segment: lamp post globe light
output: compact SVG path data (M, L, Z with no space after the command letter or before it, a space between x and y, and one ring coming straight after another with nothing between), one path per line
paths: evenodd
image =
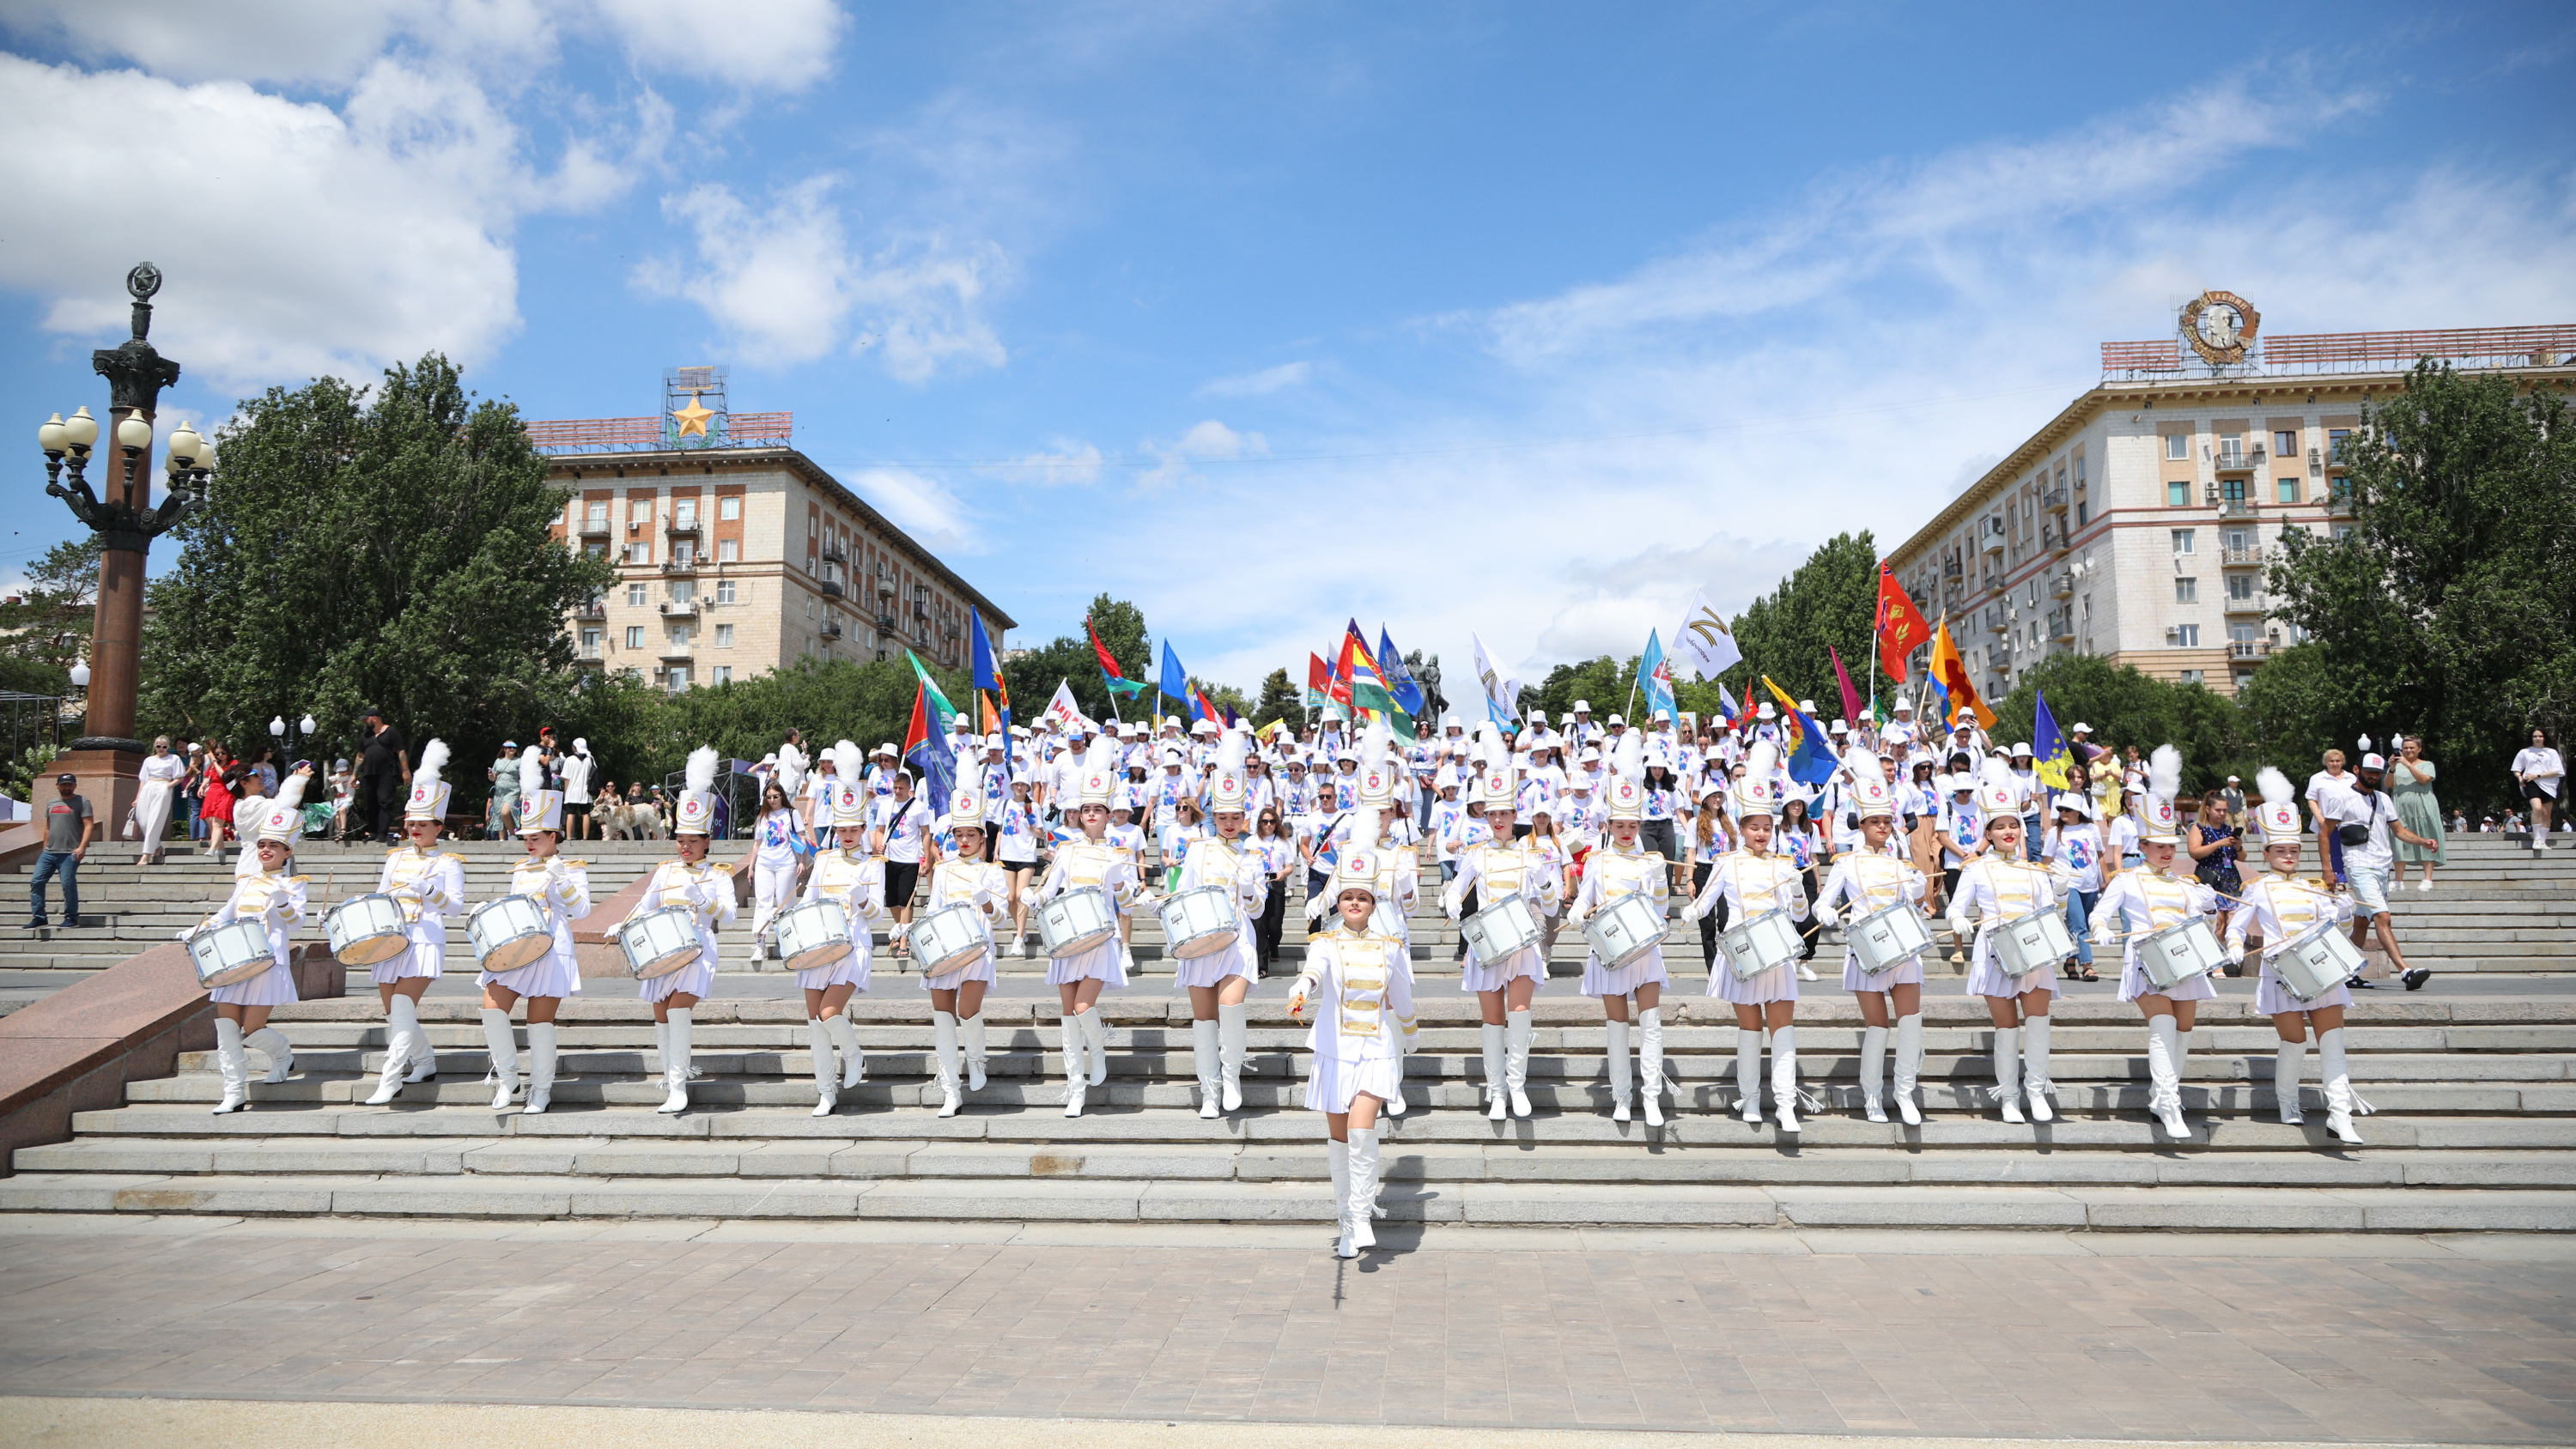
M93 352L93 367L111 386L107 438L116 453L95 490L86 473L103 428L86 406L50 417L37 432L46 461L48 494L61 499L101 541L101 563L90 660L73 671L73 682L88 688L87 731L62 758L101 819L119 819L131 804L145 747L134 735L146 558L151 539L171 529L203 503L214 466L213 446L185 422L166 440L167 494L157 506L151 504L150 469L158 398L180 375L180 364L157 353L148 340L153 298L163 279L148 261L128 272L132 335L122 346Z

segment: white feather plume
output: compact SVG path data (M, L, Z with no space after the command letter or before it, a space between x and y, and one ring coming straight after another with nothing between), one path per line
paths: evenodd
M2295 798L2294 787L2286 775L2276 767L2266 766L2258 771L2257 786L2262 798L2267 805L2279 805L2289 803Z
M685 765L684 788L691 793L703 793L712 789L720 754L713 746L700 746L690 752Z
M1249 751L1249 736L1240 725L1227 729L1222 735L1216 756L1216 763L1219 774L1231 778L1241 778Z
M1642 784L1644 777L1643 759L1645 744L1642 732L1633 729L1624 731L1614 749L1612 763L1613 773L1618 777Z
M1114 771L1119 763L1120 747L1112 736L1105 731L1095 736L1085 755L1083 763L1086 772Z
M523 802L532 802L544 787L544 770L540 754L534 748L521 751L518 763L518 776L520 797Z
M415 789L433 787L441 780L444 767L450 756L449 748L442 739L432 739L423 749L421 761L414 773L413 782Z
M854 783L861 778L864 762L860 748L850 739L841 739L831 746L830 755L839 780Z
M1768 781L1777 772L1778 758L1778 748L1773 741L1761 740L1756 742L1746 754L1746 779L1750 784Z
M290 815L299 809L308 784L308 777L300 773L290 773L283 777L271 808L270 815Z
M2178 749L2169 743L2157 746L2150 756L2148 776L2148 794L2170 801L2178 800L2181 786L2182 757Z
M1985 789L2011 792L2013 781L2008 767L2003 759L1990 755L1984 760L1978 775Z
M1884 771L1874 751L1856 744L1845 755L1844 763L1850 770L1856 784L1885 783Z

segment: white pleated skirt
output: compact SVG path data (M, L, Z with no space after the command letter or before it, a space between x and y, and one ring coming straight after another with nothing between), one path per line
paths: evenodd
M1845 989L1857 991L1885 992L1900 984L1923 984L1921 955L1912 956L1896 967L1873 977L1864 971L1858 955L1847 946L1843 982Z
M1489 965L1482 963L1471 948L1462 962L1461 991L1470 993L1504 990L1511 980L1527 978L1539 983L1533 995L1544 991L1547 978L1544 959L1538 947L1533 945Z
M1233 944L1219 951L1195 958L1174 958L1179 985L1186 987L1216 987L1228 976L1244 977L1247 981L1257 980L1257 954L1249 920L1239 918L1237 937Z
M649 1002L661 1002L676 994L686 993L702 1000L711 996L717 958L717 943L713 932L702 923L698 930L700 956L688 967L656 977L639 980L639 998Z
M580 977L577 960L568 953L556 949L527 966L500 973L478 972L478 985L497 986L522 996L560 998L578 994Z
M919 978L920 988L925 991L954 991L969 982L983 982L989 987L997 981L994 957L988 949L965 966L939 976L923 976Z
M1745 979L1738 979L1731 969L1728 956L1721 945L1711 968L1707 995L1738 1005L1761 1005L1782 1001L1799 1000L1799 984L1795 962L1785 963Z
M1128 982L1122 959L1120 938L1114 931L1103 944L1086 952L1051 959L1046 978L1049 984L1060 985L1091 979L1101 980L1110 988L1123 988Z
M2010 975L1997 957L1992 942L1995 926L1981 926L1974 940L1971 969L1966 982L1966 994L1995 998L2010 998L2045 989L2052 997L2062 994L2056 971L2049 969L2036 970L2018 977Z
M1668 982L1669 977L1659 948L1614 971L1603 968L1595 956L1587 952L1580 988L1581 994L1594 997L1623 996L1631 994L1644 985Z
M853 946L837 960L822 967L799 970L795 973L799 989L824 990L837 985L849 984L862 993L869 989L872 967L872 949L865 941L854 936Z
M249 980L211 989L207 995L215 1003L245 1006L271 1006L293 1003L299 1000L292 973L283 958L277 958L269 970Z
M2118 1000L2132 1002L2146 995L2161 994L2174 1001L2196 1001L2214 999L2218 994L2213 978L2216 973L2205 974L2170 990L2157 986L2146 973L2136 954L2136 947L2133 942L2128 948L2118 990Z
M1330 1113L1348 1113L1355 1097L1363 1091L1384 1101L1394 1100L1401 1091L1400 1058L1380 1057L1351 1062L1318 1054L1313 1057L1312 1075L1305 1086L1303 1101L1305 1108Z
M406 950L376 964L370 969L375 984L388 985L407 978L420 977L435 979L441 975L446 942L443 927L416 922L408 927L406 934L410 944Z
M2352 1004L2349 986L2339 984L2313 1001L2302 1001L2289 992L2272 969L2267 958L2260 972L2256 996L2257 1011L2269 1017L2292 1012L2306 1012L2335 1007L2348 1007Z

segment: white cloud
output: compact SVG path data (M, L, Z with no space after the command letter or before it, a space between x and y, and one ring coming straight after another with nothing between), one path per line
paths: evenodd
M1233 460L1267 453L1267 440L1258 432L1239 432L1212 418L1193 425L1176 441L1147 440L1142 451L1161 460L1141 474L1140 485L1149 489L1172 483L1190 475L1191 462Z
M870 467L857 470L848 478L851 489L898 524L917 541L937 555L981 553L985 547L963 504L949 487L938 481L905 469Z
M1305 361L1297 361L1245 374L1214 379L1202 385L1197 391L1202 395L1224 397L1245 397L1265 395L1304 385L1311 375L1312 363Z
M1014 457L1000 475L1008 483L1046 485L1087 484L1097 480L1103 463L1103 454L1096 444L1064 439L1051 440L1048 450Z
M651 69L702 75L739 87L797 91L829 75L849 19L833 0L762 0L756 4L714 7L697 0L595 0L598 12L638 65Z

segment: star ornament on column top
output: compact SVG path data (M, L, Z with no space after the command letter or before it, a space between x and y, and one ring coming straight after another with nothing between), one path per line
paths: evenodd
M694 435L703 438L709 436L708 423L716 415L714 411L703 407L698 393L693 392L690 403L686 407L674 411L671 415L678 425L678 434L683 437Z

